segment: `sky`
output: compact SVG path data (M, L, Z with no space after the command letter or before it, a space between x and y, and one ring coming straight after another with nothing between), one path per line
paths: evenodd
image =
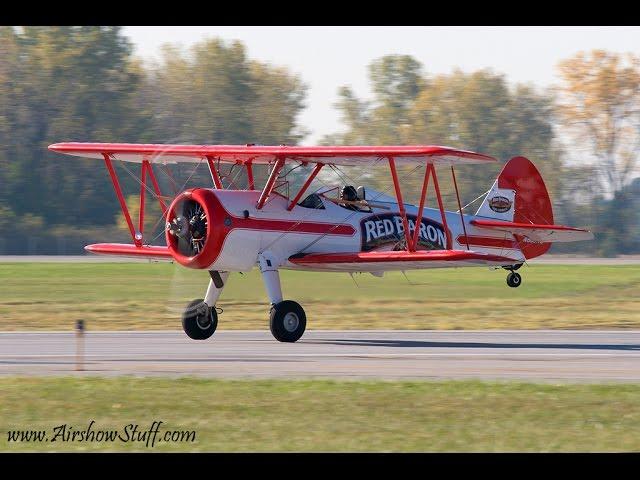
M302 143L313 145L324 135L343 130L339 112L334 108L338 87L350 85L359 97L370 98L366 67L375 59L388 54L410 54L422 63L425 73L429 75L448 73L457 68L467 72L488 68L505 75L510 83L528 83L544 88L557 82L556 64L578 52L599 48L622 53L629 52L640 55L640 27L285 27L201 26L176 27L128 26L123 31L133 42L136 55L147 59L158 58L159 47L165 43L176 43L187 47L206 38L219 37L228 40L240 39L245 45L250 58L276 65L285 66L292 72L299 74L309 87L305 110L299 117L300 124L312 132Z

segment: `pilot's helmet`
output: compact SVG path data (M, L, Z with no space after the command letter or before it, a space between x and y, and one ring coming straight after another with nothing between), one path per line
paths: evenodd
M340 199L350 201L358 201L357 192L354 186L348 185L342 188L340 195Z

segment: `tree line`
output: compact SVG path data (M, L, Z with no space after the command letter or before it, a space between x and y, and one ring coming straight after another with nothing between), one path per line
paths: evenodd
M237 144L298 144L309 133L297 120L305 105L307 87L301 77L283 68L249 59L244 44L207 38L187 50L171 45L164 46L158 61L144 61L134 56L132 46L119 27L0 27L0 253L78 253L83 244L101 240L127 240L126 233L107 173L99 162L61 157L46 150L49 144L64 141ZM526 155L540 168L551 192L557 222L588 226L596 232L597 241L555 246L554 251L610 255L640 252L638 209L640 182L635 180L640 142L640 61L635 57L597 51L578 54L558 64L558 85L545 91L530 85L511 85L502 74L489 70L433 75L417 59L406 55L387 55L368 66L373 98L364 100L348 87L341 87L335 100L345 128L321 139L323 144L440 144L488 153L503 162L516 155ZM488 190L501 167L497 165L489 167L459 167L456 178L465 204ZM345 171L347 175L386 190L390 185L387 171ZM416 193L422 177L405 168L401 174L405 190ZM119 167L125 189L136 192L139 186ZM452 193L450 177L441 173L442 190ZM444 196L447 207L457 209L451 193ZM150 219L150 227L161 233L161 227ZM202 171L192 179L207 178ZM133 195L127 202L135 209ZM172 188L165 177L163 187Z

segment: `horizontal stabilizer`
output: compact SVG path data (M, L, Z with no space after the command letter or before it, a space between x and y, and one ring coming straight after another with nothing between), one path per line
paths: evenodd
M476 219L469 222L474 226L496 231L502 231L526 237L529 242L540 243L567 242L590 240L594 238L593 233L588 230L560 225L534 224L526 223L508 222L493 220L484 220Z
M94 244L86 246L85 250L91 253L97 254L130 258L145 258L155 260L163 260L167 261L174 260L167 246L156 246L146 245L138 246L131 244L109 243L102 243L100 244Z

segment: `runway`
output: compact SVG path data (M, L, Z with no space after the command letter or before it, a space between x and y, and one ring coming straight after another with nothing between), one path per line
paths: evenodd
M154 332L90 332L85 335L84 350L85 372L76 372L76 334L63 332L25 333L0 333L0 375L26 374L31 375L192 375L226 378L329 378L352 379L515 379L531 381L569 381L573 382L640 381L640 331L308 331L295 345L276 342L267 331L220 331L207 341L192 341L179 331Z

